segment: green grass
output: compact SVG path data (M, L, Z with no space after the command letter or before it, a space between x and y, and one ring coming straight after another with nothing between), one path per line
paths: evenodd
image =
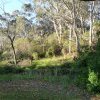
M64 88L67 88L69 85L74 84L74 79L70 78L72 77L67 75L68 76L45 76L47 75L43 76L32 74L11 74L5 75L7 74L4 75L0 75L0 82L5 82L14 81L25 80L29 81L27 80L32 80L39 81L47 83L60 85Z
M41 59L43 60L39 60L33 61L33 66L35 66L37 68L46 67L53 66L57 66L61 64L61 62L55 59Z
M18 82L20 80L26 80L28 83L28 80L32 80L44 82L47 83L45 82L49 83L58 85L58 84L64 87L65 91L64 89L60 94L52 91L49 91L43 88L42 89L38 88L40 89L36 88L29 88L26 90L23 89L25 88L15 89L17 90L13 89L12 88L9 92L7 88L4 88L7 90L3 90L3 93L1 89L0 91L0 100L81 100L81 99L80 95L79 97L77 93L72 93L66 94L65 90L67 90L68 86L72 84L72 81L70 77L68 76L42 76L30 74L9 74L7 75L0 75L0 80L1 84L3 81L3 85L6 82L10 81L14 81Z
M79 94L73 93L66 94L65 91L65 90L63 90L60 94L52 91L49 91L43 88L42 89L38 88L40 89L36 88L38 89L34 88L29 88L26 90L23 89L25 88L21 88L16 90L10 89L12 90L8 92L4 92L7 90L8 91L7 89L2 92L0 92L0 100L81 100L81 97L77 95ZM42 82L48 82L52 84L58 84L64 87L64 89L66 89L67 89L67 88L71 83L72 81L69 76L43 76L28 74L10 74L6 75L0 75L0 82L3 82L4 85L4 82L10 81L14 81L18 82L20 80L34 80L38 81L38 80Z
M40 81L44 83L48 83L52 84L59 85L64 88L62 92L60 94L58 93L52 92L54 91L49 91L43 88L42 89L38 88L40 89L32 88L30 88L26 90L23 89L25 88L17 89L16 90L12 88L12 89L8 91L8 89L7 89L2 92L2 88L1 87L0 94L0 100L83 100L82 98L83 96L79 94L81 92L73 91L73 87L72 87L69 86L74 86L73 85L76 87L75 79L74 74L72 75L68 73L67 75L58 75L60 76L53 75L48 73L49 71L43 75L39 73L42 71L37 68L55 67L56 67L59 69L61 67L64 67L65 67L65 68L69 66L70 68L71 64L70 66L70 60L72 59L64 59L61 57L57 57L59 58L49 58L38 60L33 61L33 66L32 64L33 69L35 66L36 70L34 70L28 67L25 68L25 72L21 74L22 73L18 74L11 73L5 74L5 73L1 75L0 76L0 83L3 84L1 83L5 84L6 82L13 81L19 82L20 79L20 83L22 80L27 80L24 82L28 81L27 82L31 80L32 80L33 83L33 79L35 81ZM70 91L66 89L70 89L68 88L70 87L71 88L71 92L69 92ZM59 68L58 68L58 66L60 66L60 67ZM68 91L69 93L67 94ZM49 70L51 70L50 68ZM55 70L54 68L53 70Z
M0 67L4 66L8 64L8 61L6 60L2 61L0 61Z
M62 57L55 57L51 58L46 58L38 60L33 61L33 67L37 68L35 69L41 68L50 67L54 67L61 66L63 63L68 62L72 59L68 58L65 58L65 59Z
M55 84L59 84L65 87L66 87L70 84L74 82L74 80L71 80L71 77L67 75L68 76L45 76L47 75L43 76L32 74L3 74L5 75L0 75L0 82L5 81L5 82L8 81L21 80L38 80L51 83Z
M0 81L7 81L20 80L27 80L28 78L28 80L36 78L36 76L28 74L2 74L4 75L0 75ZM37 75L37 77L38 77L38 76Z
M69 94L71 95L66 95L62 93L60 94L55 93L48 91L41 89L43 90L37 90L39 89L35 90L29 91L31 90L25 91L19 90L15 91L11 91L6 93L1 93L0 91L0 100L81 100L81 97L76 96L78 95L73 95Z

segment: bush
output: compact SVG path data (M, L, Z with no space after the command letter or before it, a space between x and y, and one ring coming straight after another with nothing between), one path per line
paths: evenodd
M39 52L38 54L38 58L45 58L45 52Z
M58 45L55 45L54 48L54 52L55 56L58 56L62 54L61 50L62 52L62 47Z
M4 74L15 73L21 73L25 71L23 68L12 66L6 66L4 67L0 67L0 74Z
M16 56L17 54L17 59L20 60L26 59L29 58L29 54L21 51L17 51Z
M97 45L96 45L94 50L91 49L91 50L83 52L84 53L81 53L75 64L74 70L77 70L78 71L77 76L77 81L76 79L77 84L80 84L82 88L83 87L84 87L88 89L89 91L94 92L100 92L99 88L100 90L100 55L99 57L100 53L100 39L98 39L98 41Z
M91 71L90 70L88 79L91 84L95 86L99 85L98 84L98 77L96 73L93 72L95 71Z
M50 47L46 53L46 57L53 57L54 55L54 48L52 46L51 49Z
M31 60L29 59L25 59L23 60L18 62L18 65L22 67L26 67L31 65Z
M3 52L3 51L0 50L0 60L4 59L3 58L2 56Z
M35 51L32 55L32 56L34 60L38 60L38 53L36 52Z

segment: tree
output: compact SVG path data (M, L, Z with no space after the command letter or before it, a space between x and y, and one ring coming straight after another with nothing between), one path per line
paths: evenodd
M2 30L1 28L3 35L4 35L10 40L11 48L12 46L13 56L14 63L16 66L17 62L16 55L15 51L14 42L16 35L16 21L15 16L13 16L9 15L11 14L5 13L0 20L2 21Z
M16 16L10 14L5 12L5 6L3 2L3 7L0 7L3 12L3 13L4 14L0 15L0 19L1 23L0 22L1 26L1 30L3 34L4 35L9 39L13 53L13 58L15 66L17 63L16 54L14 44L15 37L17 36L16 31Z
M93 8L94 10L93 6L93 2L90 2L90 27L89 40L89 44L90 48L92 45L92 41L93 29Z

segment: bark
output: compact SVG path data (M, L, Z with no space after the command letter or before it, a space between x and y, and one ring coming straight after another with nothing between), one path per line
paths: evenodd
M55 31L57 36L57 39L59 43L60 45L61 43L59 35L59 32L57 28L57 26L54 20L53 22Z
M90 27L89 40L89 46L91 47L92 46L93 34L93 8L94 4L93 1L90 5Z
M95 6L94 0L93 2L93 10L92 14L93 18L92 19L92 23L96 22L95 21L94 15L95 11L94 12ZM95 37L94 26L92 29L92 35L93 33L92 37L92 41L96 40L95 39Z
M16 55L15 50L14 44L12 42L11 44L13 52L14 59L13 57L14 61L15 66L17 63Z
M9 40L10 40L13 53L13 59L15 66L17 63L16 52L15 53L14 41L15 37L11 38L12 37L8 36Z
M62 26L60 21L59 24L59 33L60 43L61 45L62 37Z
M84 29L83 26L84 28L83 23L83 17L81 15L81 34L84 34Z
M92 44L92 21L91 12L90 14L90 27L89 40L89 45L91 48Z
M76 42L76 50L78 54L80 52L80 48L79 37L77 32L75 32Z
M75 18L76 20L75 7L75 0L73 0L73 32L75 36L76 44L76 48L77 54L80 50L80 46L78 34L76 31L76 22Z
M72 47L71 49L72 45L72 27L70 27L69 38L69 53L71 53Z

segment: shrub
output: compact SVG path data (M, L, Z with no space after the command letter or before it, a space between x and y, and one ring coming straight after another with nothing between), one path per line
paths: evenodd
M91 84L95 86L99 85L98 84L98 78L97 74L93 71L91 71L90 70L88 79Z
M0 50L0 60L2 60L3 56L2 58L3 51Z
M36 52L35 51L32 55L32 56L34 60L38 60L38 53Z
M53 57L54 55L54 48L52 46L51 49L50 47L46 53L46 57Z
M6 66L4 67L0 67L0 74L4 74L15 73L21 73L25 71L23 68L12 66Z
M98 39L98 41L97 45L96 45L94 50L90 49L92 50L87 50L80 54L79 58L76 60L75 66L74 69L79 71L77 74L77 81L76 79L77 84L80 84L82 88L83 87L87 88L89 91L96 92L100 92L99 88L100 90L100 55L99 57L100 53L100 39Z
M31 65L31 60L29 59L25 59L23 60L18 62L18 65L22 67L26 67Z
M29 58L29 54L21 51L17 51L16 55L17 53L17 59L21 60Z
M45 58L45 52L39 52L38 54L38 58Z

